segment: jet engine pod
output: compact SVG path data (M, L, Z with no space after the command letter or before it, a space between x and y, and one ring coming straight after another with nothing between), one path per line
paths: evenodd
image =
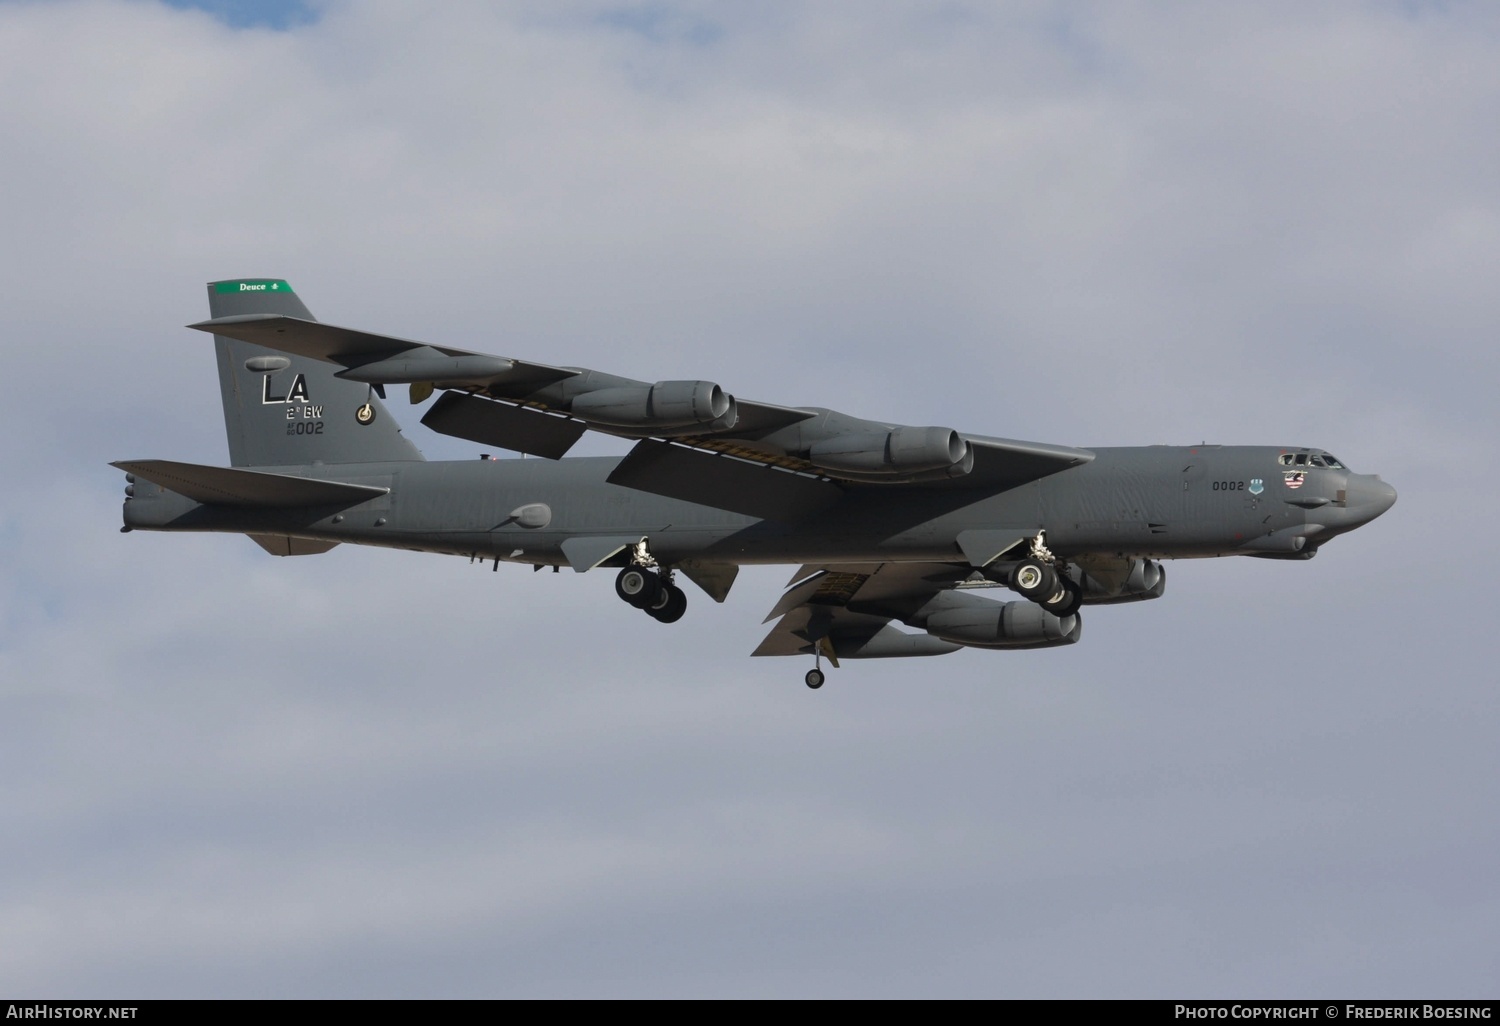
M808 460L820 468L839 473L859 475L908 475L956 469L964 474L972 465L972 451L968 443L955 430L938 427L900 427L887 432L855 432L842 434L813 443L808 452Z
M1093 577L1085 572L1080 583L1084 589L1084 601L1088 604L1111 604L1160 598L1164 592L1166 574L1164 566L1155 561L1147 559L1132 559L1129 573L1118 591L1111 591Z
M929 633L945 641L972 647L1017 649L1053 647L1075 643L1081 635L1081 618L1076 615L1059 618L1043 610L1041 606L1029 601L995 602L970 596L961 596L970 600L930 614L924 626Z
M653 430L732 426L737 418L734 400L715 383L704 381L662 381L652 385L608 387L584 393L572 399L571 410L573 415L588 422L617 427Z
M451 356L429 347L420 347L397 355L335 372L335 377L376 385L431 381L480 384L501 378L515 367L514 360L477 354Z

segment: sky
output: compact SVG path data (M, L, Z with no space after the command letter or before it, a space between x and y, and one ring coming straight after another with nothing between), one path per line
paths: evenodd
M1494 667L1500 289L1500 8L1475 3L817 3L0 0L0 273L3 277L0 534L0 992L41 997L1495 997L1500 959L1500 697ZM722 607L695 593L681 623L659 626L616 600L610 574L548 574L354 546L278 560L240 536L120 534L121 458L228 463L213 358L201 332L207 280L286 277L319 318L370 331L646 379L709 379L746 398L1071 446L1221 443L1321 446L1401 493L1392 511L1301 564L1247 559L1175 561L1160 601L1086 610L1083 641L1058 650L848 663L809 692L801 659L748 659L791 567L747 568ZM390 407L429 458L474 459L477 447L427 432L405 400Z

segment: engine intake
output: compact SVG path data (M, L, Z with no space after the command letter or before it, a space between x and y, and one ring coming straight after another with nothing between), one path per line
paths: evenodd
M808 460L816 466L837 473L886 476L919 474L934 471L957 470L961 475L971 469L973 458L971 447L955 430L938 427L901 427L885 432L857 432L842 434L813 443L808 450Z
M573 398L570 411L582 420L614 427L662 430L705 427L723 428L733 426L737 418L734 399L714 383L705 381L663 381L647 386L608 387L584 393Z
M1148 559L1132 559L1130 572L1118 591L1112 591L1085 572L1079 581L1084 590L1084 602L1088 604L1111 604L1160 598L1165 590L1166 568L1159 563Z

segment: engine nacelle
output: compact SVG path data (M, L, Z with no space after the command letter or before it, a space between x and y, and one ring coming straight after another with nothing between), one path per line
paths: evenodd
M704 381L662 381L652 385L609 387L584 393L572 399L571 413L583 420L608 426L649 430L666 430L703 427L722 428L732 427L737 418L734 400L715 383Z
M956 471L956 477L972 468L973 456L971 447L955 430L938 427L900 427L887 432L855 432L842 434L813 443L808 450L808 460L820 468L838 473L884 476L918 474L935 471Z
M961 647L928 634L907 634L887 624L874 633L862 632L834 632L829 639L838 658L847 659L903 658L948 654L957 650Z
M1118 591L1111 591L1085 572L1079 582L1084 590L1084 602L1088 604L1110 604L1146 600L1158 598L1164 593L1166 573L1163 565L1150 559L1132 559L1130 572Z
M938 607L927 614L924 626L929 633L945 641L971 647L1017 649L1052 647L1075 643L1081 637L1081 618L1076 615L1060 618L1048 613L1038 604L1028 601L999 602L949 591L938 597Z

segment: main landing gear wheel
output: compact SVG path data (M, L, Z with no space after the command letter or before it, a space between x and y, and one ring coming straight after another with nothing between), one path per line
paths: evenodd
M1041 603L1044 610L1049 613L1060 618L1064 618L1074 615L1081 606L1083 598L1082 588L1070 579L1064 577L1059 580L1060 592L1047 601Z
M804 678L807 687L811 689L817 689L822 687L825 681L825 674L819 669L814 668L808 671Z
M646 612L661 623L674 623L684 615L687 604L687 596L682 589L671 583L666 583L661 586L659 596L646 608Z
M1028 558L1020 562L1011 574L1010 586L1024 598L1040 603L1056 594L1059 590L1059 581L1057 573L1053 567L1035 558Z
M662 585L657 575L640 567L630 566L622 570L617 577L615 584L617 595L623 600L636 608L647 609L656 601L662 590Z

